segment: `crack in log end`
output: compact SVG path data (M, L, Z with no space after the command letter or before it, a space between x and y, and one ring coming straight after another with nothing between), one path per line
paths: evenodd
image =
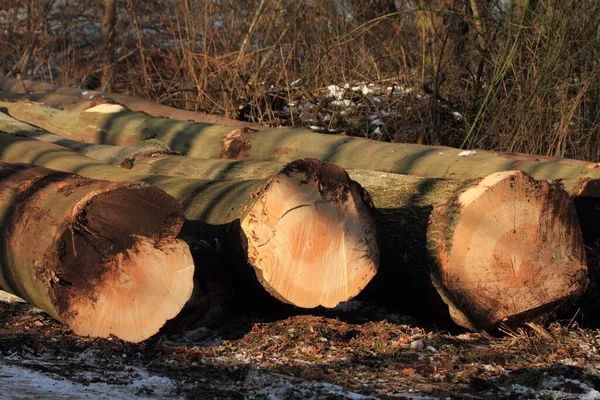
M223 137L221 141L221 152L217 158L231 159L246 160L251 159L250 152L251 148L251 144L249 140L249 136L258 131L254 129L245 127L243 128L234 130Z

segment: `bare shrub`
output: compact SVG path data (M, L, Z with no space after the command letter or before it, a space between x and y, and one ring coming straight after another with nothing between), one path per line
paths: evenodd
M331 1L251 0L245 1L157 0L137 1L118 1L112 70L113 90L183 108L275 125L313 126L317 130L369 137L378 140L447 145L578 158L600 161L600 146L598 102L600 93L599 38L600 5L596 1L522 0L434 0L339 0ZM85 88L99 88L102 72L102 6L96 2L48 0L6 1L0 6L0 73Z

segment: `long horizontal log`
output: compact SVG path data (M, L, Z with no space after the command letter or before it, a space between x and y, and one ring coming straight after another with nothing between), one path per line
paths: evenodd
M379 250L376 241L372 204L360 186L339 167L314 160L300 160L283 167L266 179L239 181L218 181L178 178L136 173L125 169L107 165L52 144L14 136L0 135L1 159L7 161L22 161L89 177L119 181L140 180L157 186L182 202L187 220L181 234L193 236L220 247L221 253L230 259L230 264L251 263L259 281L270 294L283 301L302 307L310 308L318 306L332 307L357 295L375 275L379 262Z
M13 78L0 76L0 90L15 96L7 96L17 99L26 95L37 101L62 109L83 110L102 102L110 102L123 105L134 112L142 112L155 117L167 118L186 121L193 121L214 124L223 124L233 126L252 126L259 127L259 124L250 124L216 115L188 111L166 106L134 97L100 91L88 90L66 87L40 82L25 80L20 80Z
M446 305L446 310L458 324L471 329L488 328L503 321L522 322L546 315L573 302L585 289L587 276L580 233L572 205L566 193L555 184L533 181L523 174L514 172L493 175L487 178L468 181L419 178L372 171L350 171L352 178L360 182L371 194L376 207L377 224L382 245L382 262L370 291L393 298L401 304L422 304L433 286ZM54 140L109 163L124 164L135 171L147 173L172 173L182 176L199 178L244 179L269 176L281 170L282 164L265 162L199 159L156 153L157 147L151 144L147 153L143 153L144 145L128 149L114 146L83 145L37 129L32 135L47 140ZM470 241L470 248L486 250L473 256L457 253L447 254L455 240ZM540 249L537 258L526 257L529 244ZM23 133L30 128L15 121L13 127ZM511 255L512 274L507 273L507 254ZM447 230L436 229L441 225L449 226ZM489 276L489 280L480 279L481 274Z
M79 112L58 110L37 103L0 101L0 109L17 119L42 128L50 132L81 142L129 146L146 139L158 139L175 151L190 157L206 158L245 159L286 162L305 157L332 162L346 169L364 169L433 177L469 179L488 175L494 172L508 170L522 170L537 179L562 179L574 182L587 179L600 179L600 164L568 159L560 159L520 154L497 153L484 151L466 152L448 147L378 142L366 139L336 135L324 135L297 128L235 128L225 125L159 119L125 109L119 105L104 104Z
M78 335L105 337L113 335L128 341L139 342L156 333L165 322L178 314L192 293L194 266L188 245L176 238L184 220L182 207L170 196L159 189L140 182L115 183L95 180L31 165L0 162L0 288L25 299L66 324Z

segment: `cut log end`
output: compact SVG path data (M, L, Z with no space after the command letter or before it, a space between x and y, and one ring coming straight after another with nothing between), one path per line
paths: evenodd
M376 238L373 206L369 196L357 183L351 180L343 169L332 164L306 158L289 164L270 181L242 222L242 229L246 237L249 258L265 288L274 296L283 301L305 308L311 308L319 306L332 307L357 295L376 273L379 259L379 250Z
M452 205L445 204L436 208L432 215L432 224L436 225L436 242L441 255L441 270L433 272L432 279L449 308L450 313L455 322L470 329L485 329L503 322L517 322L522 318L528 318L531 313L546 314L580 295L587 285L587 271L583 242L574 206L565 191L546 181L535 181L522 172L509 171L492 174L462 193Z
M56 270L50 278L50 295L53 299L58 315L76 334L97 337L116 336L126 341L139 342L158 332L167 320L177 315L192 294L194 265L187 243L174 238L182 225L181 210L173 199L158 189L146 185L114 184L112 190L92 193L73 208L72 217L73 223L67 226L58 241L60 271Z

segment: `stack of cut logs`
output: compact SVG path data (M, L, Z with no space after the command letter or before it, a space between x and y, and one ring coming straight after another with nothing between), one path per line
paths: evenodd
M26 299L68 325L77 334L102 337L112 334L135 343L152 335L186 306L199 320L219 314L229 288L257 288L279 300L302 308L333 307L360 294L411 313L432 308L465 328L476 330L548 319L585 297L597 297L600 249L600 165L582 161L373 141L337 135L323 135L300 129L270 128L162 106L130 97L0 77L0 288Z

